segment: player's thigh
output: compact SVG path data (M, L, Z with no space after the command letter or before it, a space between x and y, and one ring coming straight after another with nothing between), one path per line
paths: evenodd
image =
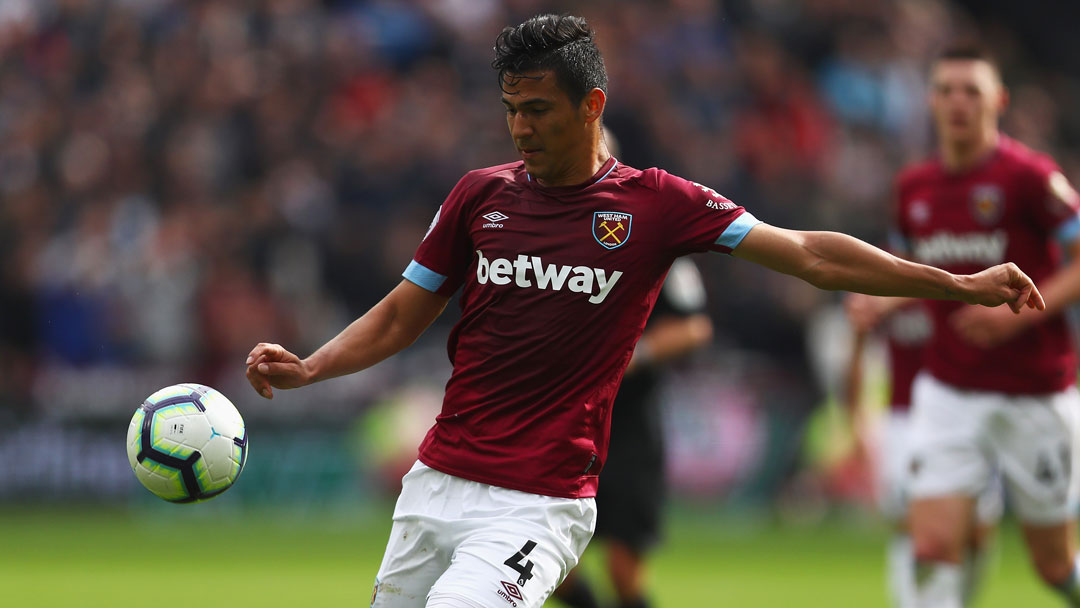
M915 499L910 502L908 520L916 557L920 560L941 561L960 563L968 546L972 541L971 532L974 528L975 514L975 497L964 495L951 495Z
M995 402L991 395L958 390L924 373L916 379L913 389L913 403L910 426L910 461L907 482L910 500L956 496L977 496L993 482L994 469L991 452L987 444L986 434Z
M1080 428L1080 394L1074 389L1052 395L1013 397L1001 407L994 424L992 437L1001 471L1018 518L1022 523L1040 527L1051 527L1071 520L1080 504L1080 465L1077 439Z
M462 597L484 608L539 608L563 579L577 564L592 535L596 511L593 501L577 501L577 505L553 506L549 505L538 508L544 513L532 512L517 513L515 517L488 521L457 545L449 566L432 588L430 599Z
M424 606L429 590L450 564L452 523L437 517L427 505L429 496L439 493L439 487L432 483L430 471L418 464L402 479L402 490L396 503L390 535L376 578L371 603L372 608L419 608Z
M1075 568L1074 562L1077 550L1076 532L1077 528L1075 519L1058 524L1042 525L1023 524L1023 535L1033 564L1040 575L1045 579L1055 584L1063 582L1070 576Z
M372 608L419 608L424 606L429 590L450 564L449 554L439 547L438 533L429 523L413 515L401 518L395 518L388 543L376 577L371 604Z

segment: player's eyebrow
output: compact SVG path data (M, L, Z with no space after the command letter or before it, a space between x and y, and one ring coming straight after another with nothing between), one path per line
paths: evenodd
M528 109L540 106L545 106L552 105L553 101L543 98L533 98L515 104L504 96L499 99L507 108Z

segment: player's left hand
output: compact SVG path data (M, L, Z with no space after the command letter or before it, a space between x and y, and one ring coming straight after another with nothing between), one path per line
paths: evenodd
M844 309L850 323L855 330L861 332L870 332L893 310L890 301L897 298L889 298L858 293L851 293L844 298Z
M1045 310L1045 302L1041 294L1030 278L1013 263L1007 262L965 277L969 282L969 297L966 301L971 304L993 307L1007 303L1012 311L1018 314L1025 305L1030 309Z
M982 348L991 348L1008 340L1013 337L1026 327L1032 318L1032 314L1014 314L1008 311L1003 307L995 308L977 307L973 306L964 308L958 311L951 317L950 322L960 337L975 346Z

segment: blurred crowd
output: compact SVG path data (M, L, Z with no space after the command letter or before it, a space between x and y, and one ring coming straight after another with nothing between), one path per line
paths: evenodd
M1028 53L1017 33L939 0L219 0L3 0L0 4L0 409L32 410L32 382L42 369L57 366L174 366L198 377L238 366L256 341L280 341L307 353L377 301L400 277L435 210L460 176L470 169L515 160L490 64L494 37L502 28L540 12L575 12L591 21L606 59L611 83L606 123L619 139L621 161L640 168L655 165L713 187L768 222L791 227L837 229L882 242L892 177L899 166L932 150L932 136L924 104L927 63L945 42L959 35L980 34L999 55L1013 94L1005 131L1034 147L1055 154L1075 182L1080 182L1080 116L1066 113L1080 104L1078 76ZM722 347L761 352L790 370L792 392L811 402L817 389L806 371L805 318L830 297L791 280L715 256L704 260Z

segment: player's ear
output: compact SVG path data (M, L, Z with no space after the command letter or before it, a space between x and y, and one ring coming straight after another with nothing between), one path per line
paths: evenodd
M602 116L606 103L606 95L603 90L596 88L592 88L586 95L582 103L586 122L591 123L596 121Z
M999 90L997 105L999 116L1004 114L1008 107L1010 102L1010 95L1008 90L1004 85L1000 85Z

